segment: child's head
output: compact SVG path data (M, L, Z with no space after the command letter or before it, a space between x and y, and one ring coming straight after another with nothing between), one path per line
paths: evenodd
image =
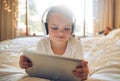
M46 33L49 34L48 29L48 21L49 23L48 19L51 18L49 17L55 13L58 13L64 17L70 20L72 24L72 32L71 32L72 34L74 30L75 20L74 16L70 9L65 6L61 5L57 5L59 6L54 6L46 10L44 13L46 16L46 12L48 12L47 15L46 19L44 20L46 21L43 20L44 18L42 18L42 21L45 25ZM44 15L42 16L44 17Z
M54 41L55 39L55 41L58 40L56 41L68 42L66 41L70 38L72 31L73 33L74 27L74 22L75 20L73 14L67 7L63 6L55 6L51 8L50 8L47 15L46 21L47 25L50 38Z

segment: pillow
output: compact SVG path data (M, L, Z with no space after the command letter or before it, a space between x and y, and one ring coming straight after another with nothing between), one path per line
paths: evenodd
M120 39L120 29L116 29L112 31L107 35L108 38L119 37Z

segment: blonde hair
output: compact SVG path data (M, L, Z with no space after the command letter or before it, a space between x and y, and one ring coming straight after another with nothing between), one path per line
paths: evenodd
M46 19L46 21L47 23L49 19L52 14L57 13L63 16L68 19L69 19L73 24L75 20L74 19L73 13L72 12L68 7L59 5L60 6L54 6L49 9L48 12Z

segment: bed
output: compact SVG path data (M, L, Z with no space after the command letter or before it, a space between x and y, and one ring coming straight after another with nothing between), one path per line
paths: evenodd
M83 48L83 51L85 56L85 60L87 60L89 64L89 69L90 71L88 79L85 81L120 81L120 29L118 32L118 29L116 34L116 31L112 32L106 36L88 37L82 38L81 40ZM41 79L43 78L28 77L25 71L19 67L19 57L23 52L23 50L28 48L31 47L35 47L36 43L42 38L40 37L19 37L21 38L11 39L13 40L8 40L0 42L0 81L48 81L50 80Z

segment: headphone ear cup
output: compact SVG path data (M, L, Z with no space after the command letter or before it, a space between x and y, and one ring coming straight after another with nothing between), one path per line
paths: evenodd
M46 32L46 34L50 34L48 32L48 24L46 23L44 23Z
M71 34L73 34L74 30L74 24L72 24L72 30Z

